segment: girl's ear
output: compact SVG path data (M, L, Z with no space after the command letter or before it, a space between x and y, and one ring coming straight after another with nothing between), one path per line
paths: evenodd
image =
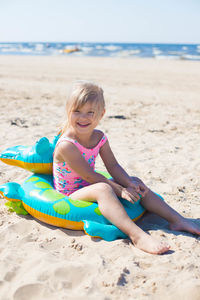
M105 108L104 109L101 114L101 119L102 119L106 111Z

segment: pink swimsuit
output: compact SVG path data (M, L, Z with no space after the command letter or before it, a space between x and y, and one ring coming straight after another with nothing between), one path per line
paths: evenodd
M84 180L73 170L68 166L66 162L57 163L53 162L53 170L54 186L56 190L68 196L79 189L86 186L90 185L90 183ZM107 140L107 138L104 134L103 136L99 142L94 148L90 149L86 148L77 142L77 141L67 137L62 137L58 140L57 145L61 142L64 141L68 141L74 144L79 150L81 154L84 158L89 164L94 171L95 167L95 160L99 152L100 148L104 145Z

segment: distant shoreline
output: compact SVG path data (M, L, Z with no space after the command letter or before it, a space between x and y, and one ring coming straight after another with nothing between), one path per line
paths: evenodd
M112 57L135 58L151 58L160 60L164 59L173 60L185 60L200 61L200 44L183 44L151 43L107 43L109 42L102 43L88 42L90 43L82 42L78 43L72 42L16 42L2 42L0 45L0 55L9 55L32 56L64 56L87 57Z

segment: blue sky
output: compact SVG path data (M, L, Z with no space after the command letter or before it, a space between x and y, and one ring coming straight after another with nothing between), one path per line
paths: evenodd
M0 42L25 41L78 42L127 42L168 43L200 43L200 0L0 0Z

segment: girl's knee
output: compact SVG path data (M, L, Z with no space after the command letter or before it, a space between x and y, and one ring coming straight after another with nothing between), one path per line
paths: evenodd
M134 181L138 182L139 183L143 183L143 182L140 178L136 177L131 176L133 177L130 178Z
M103 194L104 193L113 193L113 191L112 187L108 184L103 182L100 182L96 184L96 187L95 187L98 192L99 193Z

